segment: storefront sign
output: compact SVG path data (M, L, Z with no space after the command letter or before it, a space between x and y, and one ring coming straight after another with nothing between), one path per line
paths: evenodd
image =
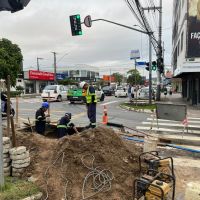
M44 80L53 81L54 79L54 73L48 72L39 71L35 70L29 70L29 80Z
M200 0L189 0L189 4L188 19L188 38L187 43L188 41L187 48L187 57L189 58L194 57L200 57Z

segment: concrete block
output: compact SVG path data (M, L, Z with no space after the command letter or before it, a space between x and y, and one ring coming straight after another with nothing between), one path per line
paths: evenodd
M21 160L25 159L29 157L29 152L27 151L25 152L20 155L10 155L10 158L13 160Z
M19 146L21 147L16 147L9 150L9 153L12 155L20 155L26 152L26 147L24 146Z

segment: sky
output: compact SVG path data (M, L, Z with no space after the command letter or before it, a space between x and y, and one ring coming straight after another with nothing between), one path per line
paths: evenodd
M72 36L70 27L69 16L75 14L80 14L82 22L85 16L91 15L92 19L102 18L130 26L139 25L133 14L132 14L124 0L41 0L31 0L27 7L23 10L15 13L11 13L6 11L0 12L0 22L1 26L0 33L0 38L6 38L19 45L22 51L24 61L23 62L24 70L33 69L37 69L37 57L42 58L39 62L41 71L53 71L53 51L57 52L57 70L65 70L69 66L78 66L89 65L91 68L99 70L101 74L108 74L118 72L125 74L129 70L134 68L134 63L130 59L130 51L136 49L140 49L141 61L148 61L148 40L147 36L140 33L101 21L93 22L92 27L88 28L82 25L83 36ZM163 0L163 39L165 47L165 64L170 67L171 61L172 7L173 0ZM148 75L147 71L143 69L139 69L142 75ZM147 16L150 20L150 14L146 11ZM155 53L153 53L153 59L155 59ZM160 1L154 0L155 4Z

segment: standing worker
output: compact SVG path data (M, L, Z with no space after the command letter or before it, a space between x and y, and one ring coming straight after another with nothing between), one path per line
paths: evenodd
M43 102L41 108L36 111L35 120L36 118L35 128L36 132L40 134L44 135L45 132L46 120L47 115L46 117L45 113L48 109L49 107L49 103L47 102Z
M72 135L74 133L74 129L76 131L75 125L72 123L70 123L71 117L71 113L65 113L65 114L59 121L57 127L57 132L58 138L64 137L64 136L68 135Z
M86 100L87 114L90 121L90 123L88 127L91 128L95 128L96 126L96 108L97 98L96 96L94 87L88 84L88 83L84 81L80 83L80 87L84 89L86 92Z

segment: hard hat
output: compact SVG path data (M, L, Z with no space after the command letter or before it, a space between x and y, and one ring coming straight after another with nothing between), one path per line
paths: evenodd
M49 107L49 103L47 102L43 102L42 105L42 107L48 109Z
M71 118L72 114L70 113L65 113L65 116L69 118L70 120Z
M79 84L82 89L86 83L85 81L81 81L83 82L79 82L81 83Z

